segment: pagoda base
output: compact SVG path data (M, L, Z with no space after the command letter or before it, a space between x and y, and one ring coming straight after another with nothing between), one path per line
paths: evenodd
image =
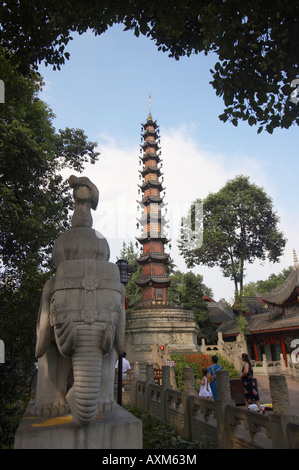
M170 354L179 353L194 353L199 352L199 347L197 344L197 334L199 328L195 320L193 312L174 307L166 308L160 305L156 306L152 305L151 308L139 308L127 311L126 316L125 347L128 359L132 365L137 362L139 365L150 363L155 367L161 368L165 361L170 360Z

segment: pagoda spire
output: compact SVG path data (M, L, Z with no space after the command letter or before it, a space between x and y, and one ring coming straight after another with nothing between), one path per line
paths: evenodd
M149 95L149 113L148 120L152 120L151 111L151 95Z
M141 226L141 236L137 239L142 248L142 252L137 261L142 267L142 277L137 283L142 289L142 301L138 308L142 307L147 308L151 306L164 306L169 305L167 292L170 282L166 273L166 266L170 263L169 259L169 255L164 252L164 245L169 242L163 230L163 228L167 222L162 214L163 210L166 205L164 201L165 194L165 190L162 179L163 175L161 171L162 166L161 151L159 133L159 127L155 121L153 121L151 113L151 96L149 96L149 114L146 122L142 126L141 138L142 137L140 162L142 166L139 177L141 181L139 185L139 191L142 195L141 200L137 201L139 205L138 210L141 206L141 217L137 219L137 227Z

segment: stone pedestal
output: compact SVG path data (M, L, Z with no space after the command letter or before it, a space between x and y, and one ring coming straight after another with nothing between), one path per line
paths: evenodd
M139 365L149 363L157 367L161 368L163 364L163 359L169 359L165 354L198 352L197 339L198 326L195 320L193 312L177 308L156 308L145 308L127 311L126 316L125 339L125 349L129 361L132 365L137 361ZM165 346L165 351L164 355L160 348L161 345Z
M112 411L107 412L97 415L94 421L88 427L77 426L73 421L71 414L53 418L39 417L31 416L30 405L19 426L15 436L14 449L142 449L142 425L141 421L119 405L115 404Z

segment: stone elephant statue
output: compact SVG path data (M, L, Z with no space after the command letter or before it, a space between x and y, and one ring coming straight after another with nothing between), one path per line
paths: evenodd
M72 228L59 236L54 245L52 256L56 269L55 276L45 284L41 298L36 331L36 356L38 360L38 372L35 405L36 413L49 416L63 415L70 409L74 422L82 427L91 423L99 411L111 410L114 403L114 370L116 359L116 353L122 354L124 350L125 306L125 289L120 280L119 268L114 264L109 262L109 247L105 238L91 227L88 202L92 201L91 195L96 191L87 178L72 178L72 185L79 181L76 194L77 198Z
M63 262L57 271L55 278L48 281L44 287L37 324L37 332L36 355L39 359L39 372L36 397L36 405L42 412L51 415L64 414L68 403L75 422L80 425L87 425L93 420L97 412L106 410L113 405L114 367L117 353L122 354L125 323L124 288L119 279L119 272L116 265L101 261L85 260ZM88 278L80 276L81 269L89 269L91 264L96 271L93 285L87 285ZM68 379L71 370L73 377L73 385L68 389ZM68 276L72 271L77 273L72 279ZM80 283L86 287L79 287Z

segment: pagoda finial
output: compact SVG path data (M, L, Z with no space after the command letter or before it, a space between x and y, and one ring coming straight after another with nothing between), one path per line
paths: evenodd
M295 249L293 249L294 266L294 270L295 269L299 268L299 265L297 255Z
M149 95L149 113L148 120L152 120L151 111L151 95Z

